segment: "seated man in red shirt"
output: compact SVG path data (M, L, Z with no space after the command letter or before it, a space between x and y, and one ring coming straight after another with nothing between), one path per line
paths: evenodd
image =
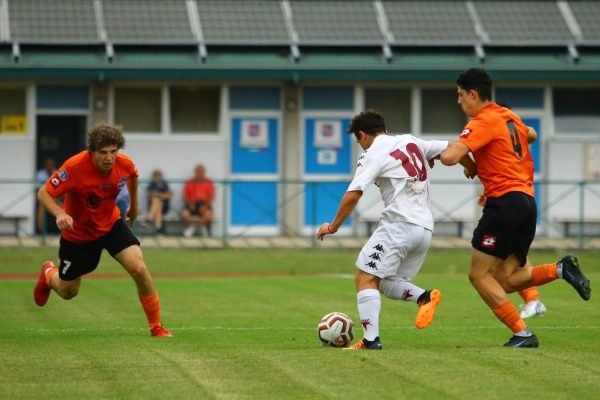
M200 164L195 167L195 173L194 177L186 182L183 193L184 207L181 212L181 216L183 220L188 226L183 233L185 237L192 237L198 228L205 226L210 237L211 233L211 224L213 216L212 209L212 204L215 194L215 190L213 182L205 176L205 167Z

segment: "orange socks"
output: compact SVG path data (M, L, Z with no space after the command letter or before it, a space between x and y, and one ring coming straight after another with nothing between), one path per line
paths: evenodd
M153 327L160 324L160 303L158 293L146 296L140 296L139 298L143 308L148 320L149 326Z
M51 279L57 272L58 274L58 269L55 265L53 268L49 269L46 273L46 283L50 288L51 286Z
M556 266L555 262L550 264L546 264L534 267L531 274L532 276L532 286L538 286L552 281L558 279L558 275L556 270Z
M539 298L539 294L537 289L535 285L526 289L521 290L520 289L519 294L523 299L525 303L538 300Z
M527 327L526 323L521 318L518 312L508 299L506 302L492 309L497 318L515 333L517 333L521 331Z

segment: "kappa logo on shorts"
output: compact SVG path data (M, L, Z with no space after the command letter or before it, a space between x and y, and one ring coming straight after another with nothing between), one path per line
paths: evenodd
M378 253L374 253L370 255L369 258L379 261L381 261L381 258L379 254Z
M467 129L464 129L460 135L460 138L467 138L472 132L469 128L465 128Z
M385 252L383 246L380 244L378 244L373 247L373 249L375 249L377 251L381 252Z
M497 240L496 236L487 235L483 235L483 239L481 243L481 247L488 249L494 249L496 245L497 241Z
M371 261L372 262L369 262L365 265L373 269L377 270L377 267L375 262Z

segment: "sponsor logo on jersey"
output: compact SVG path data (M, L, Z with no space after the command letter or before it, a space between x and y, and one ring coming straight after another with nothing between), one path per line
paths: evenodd
M66 170L61 170L58 175L61 181L66 181L68 178L68 174Z
M118 184L118 190L121 190L126 183L127 179L127 177L123 177L119 179Z
M100 205L101 201L101 198L98 196L94 194L92 194L86 198L86 202L89 208L95 209L96 208Z
M55 186L58 186L60 183L59 179L55 177L51 179L51 183Z
M460 135L460 138L467 138L472 132L469 128L465 128L467 129L464 129Z
M496 236L487 235L483 235L483 239L481 243L481 245L483 248L490 249L494 249L496 245L497 241Z
M113 186L110 184L106 184L104 185L100 185L100 188L103 189L111 188Z

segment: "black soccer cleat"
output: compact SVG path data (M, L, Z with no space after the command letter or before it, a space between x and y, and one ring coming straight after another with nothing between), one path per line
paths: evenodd
M572 285L581 297L586 301L590 299L591 293L590 282L581 271L577 257L572 255L568 255L559 261L562 265L562 276L568 283Z
M504 344L504 347L519 348L536 348L539 346L539 342L534 333L533 335L526 337L519 336L513 335L508 342Z

